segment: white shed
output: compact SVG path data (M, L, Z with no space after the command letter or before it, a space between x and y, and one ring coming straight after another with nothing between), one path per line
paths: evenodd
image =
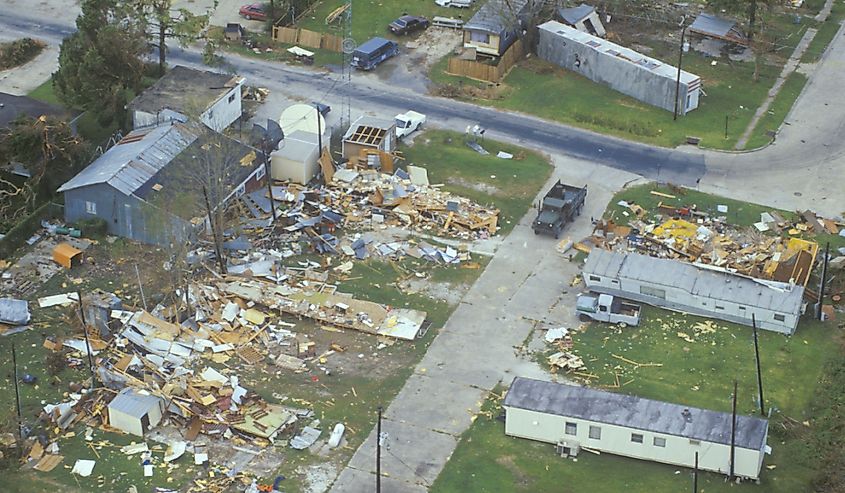
M304 185L311 181L320 171L318 135L301 130L297 130L280 142L278 150L271 152L271 176L273 180L288 181Z
M515 377L502 405L506 411L505 434L559 445L561 451L575 456L582 447L617 455L693 468L697 451L700 469L727 474L731 469L732 414L569 385ZM736 415L734 444L734 474L740 477L755 479L759 477L765 454L772 451L767 444L768 420L757 417Z
M756 279L701 265L631 253L620 253L594 248L588 257L583 268L583 277L585 284L590 290L622 297L681 312L720 319L751 326L753 314L759 328L787 334L794 333L800 317L803 305L803 287L774 281Z
M141 436L147 431L161 422L164 409L163 400L158 397L140 392L126 387L108 405L109 424L113 427L134 435Z

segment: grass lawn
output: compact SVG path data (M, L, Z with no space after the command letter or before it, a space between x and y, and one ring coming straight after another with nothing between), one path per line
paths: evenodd
M456 17L460 16L467 21L484 2L475 2L470 9L445 8L436 5L433 0L415 0L410 2L401 0L353 0L352 5L353 12L352 31L353 38L359 45L376 36L397 40L407 38L403 36L396 36L389 32L387 28L388 24L403 14L420 15L431 19L435 16ZM325 23L326 16L344 3L342 0L324 0L315 10L300 21L297 27L320 32L327 32L343 36L338 20L329 27Z
M777 132L795 102L806 84L808 79L805 75L798 72L793 72L787 78L784 84L767 112L759 121L753 131L746 145L746 149L755 149L763 146L771 142L772 138L768 132Z
M801 63L811 63L819 61L827 48L834 38L839 30L843 19L845 19L845 4L840 0L834 2L831 12L826 21L819 27L816 35L808 47L801 59Z
M427 168L431 184L443 183L445 190L471 199L482 204L490 204L500 209L499 234L507 234L526 213L540 189L545 184L552 170L548 160L538 153L487 139L481 144L491 154L483 156L466 146L464 135L456 132L429 130L415 137L413 145L402 147L407 163ZM514 155L514 159L503 159L495 156L500 150Z
M528 113L559 122L625 138L668 147L680 145L685 142L687 136L700 137L702 147L731 149L753 117L753 110L762 102L777 76L778 67L762 66L759 82L752 82L753 65L744 63L710 65L710 59L691 52L685 55L685 69L701 76L708 96L702 97L699 108L673 122L671 112L642 103L575 73L559 68L535 58L523 61L506 77L500 99L478 99L473 101L479 104ZM433 76L435 80L459 80L455 77ZM725 139L725 121L728 117L728 139ZM445 68L445 62L440 62L434 70Z

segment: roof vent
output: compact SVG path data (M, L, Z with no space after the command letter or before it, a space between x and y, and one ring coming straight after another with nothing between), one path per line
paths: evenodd
M686 422L692 422L692 418L691 413L689 409L684 409L681 414L684 418Z

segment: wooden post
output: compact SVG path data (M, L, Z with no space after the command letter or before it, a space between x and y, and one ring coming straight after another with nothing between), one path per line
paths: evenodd
M752 320L753 334L755 353L757 375L759 395L760 407L761 415L765 417L765 411L762 380L761 369L761 365L759 351L758 333L756 325L756 319L754 314L752 312Z
M730 450L730 464L729 479L733 481L735 472L735 449L736 427L736 418L737 396L737 381L735 378L734 383L734 387L732 407L731 435Z
M699 457L699 453L695 452L694 474L693 479L693 493L698 493L698 471Z

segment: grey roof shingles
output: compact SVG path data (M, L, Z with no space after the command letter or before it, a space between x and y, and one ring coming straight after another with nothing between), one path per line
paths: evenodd
M558 13L559 17L566 22L573 25L587 17L595 11L594 7L582 3L580 6L568 8L559 8Z
M160 405L160 399L154 396L141 394L131 389L126 389L119 394L109 403L108 408L134 417L139 419L148 413L150 409Z
M570 385L516 377L508 390L503 406L522 409L612 425L616 425L649 432L729 445L731 433L731 414L665 402ZM737 415L735 445L739 447L754 450L762 450L767 435L768 421L757 417ZM683 414L686 409L689 413L687 418Z
M59 188L58 193L96 184L107 183L124 194L131 195L154 176L193 142L197 139L198 133L185 124L168 124L137 130L130 133L74 177Z
M712 270L676 260L659 258L633 253L619 253L596 248L592 250L586 261L583 269L585 273L613 278L622 278L640 281L656 286L663 286L681 289L696 296L719 300L786 313L799 313L802 302L803 290L802 286L791 286L787 284L768 281L764 282L726 272Z
M737 22L710 14L703 13L698 15L689 28L690 31L712 36L721 37L737 38L744 41L745 36L735 28Z
M515 26L516 17L522 12L530 0L488 0L464 26L464 29L469 30L481 31L498 34Z

